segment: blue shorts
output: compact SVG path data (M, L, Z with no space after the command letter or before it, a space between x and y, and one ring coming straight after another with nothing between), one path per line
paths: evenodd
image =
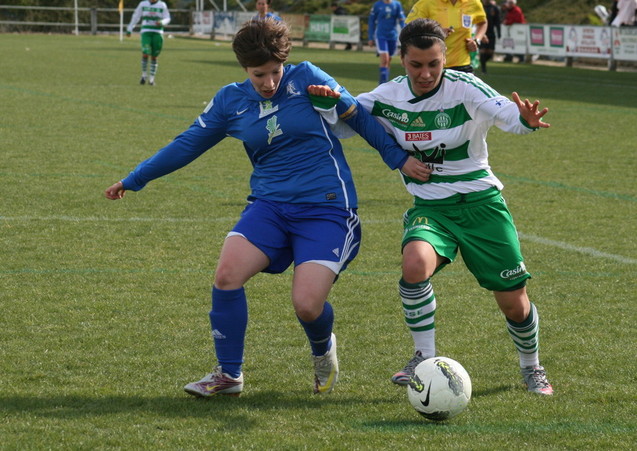
M258 199L246 207L242 213L241 217L228 236L241 235L267 255L270 261L269 266L262 272L273 273L283 273L293 261L295 266L307 262L314 262L328 267L337 275L344 270L357 254L360 246L361 236L360 220L355 209L347 209L309 204L295 204L275 202Z
M377 53L381 54L382 53L386 53L390 56L394 56L397 46L397 40L389 40L380 38L376 38L376 45Z

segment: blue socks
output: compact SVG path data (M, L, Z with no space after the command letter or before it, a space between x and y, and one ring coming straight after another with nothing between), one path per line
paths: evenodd
M312 354L316 356L321 356L327 353L331 346L331 337L334 319L334 314L332 306L329 302L325 302L323 311L313 322L306 322L297 317L300 323L304 329L310 343Z
M224 372L235 378L241 374L241 368L243 361L244 344L248 318L247 302L244 287L234 290L220 290L213 286L212 293L212 309L209 314L217 359Z
M389 68L383 67L379 68L379 70L380 74L379 83L380 84L387 82L389 80L389 76L390 72Z
M240 377L243 360L243 356L248 317L247 303L244 288L233 290L221 290L213 286L212 293L212 309L209 314L216 356L223 372L235 378ZM324 355L330 348L334 317L333 308L329 302L325 302L323 312L314 321L306 322L299 318L300 323L304 329L309 340L313 355L318 356Z

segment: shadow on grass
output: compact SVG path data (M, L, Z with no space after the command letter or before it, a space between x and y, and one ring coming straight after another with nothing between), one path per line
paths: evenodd
M472 393L472 398L476 398L490 396L499 393L514 391L520 390L520 388L512 385L507 385L503 384L503 385L491 387L486 389L480 390L474 390Z
M387 398L375 399L334 395L326 396L315 396L306 392L278 392L270 391L251 394L244 394L240 397L219 396L212 398L197 398L187 395L171 397L167 396L148 397L116 395L101 396L79 395L61 395L57 396L33 395L0 396L0 415L13 415L28 414L47 418L70 419L134 413L145 414L149 413L171 418L187 418L224 413L214 418L234 425L239 417L245 422L245 414L251 411L278 411L282 409L297 409L305 411L340 405L349 406L377 404L387 404Z

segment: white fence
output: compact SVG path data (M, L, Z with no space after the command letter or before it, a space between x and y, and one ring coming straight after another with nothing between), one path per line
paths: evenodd
M637 27L619 27L542 24L517 24L502 27L502 37L496 41L496 53L520 55L527 61L532 61L534 56L551 57L564 60L570 66L575 58L597 59L606 61L610 70L615 70L618 61L637 62ZM0 4L0 31L12 31L13 27L20 31L36 31L40 29L73 30L92 33L103 32L114 32L119 29L119 13L117 8L60 8L4 6ZM358 43L358 49L362 48L362 29L359 22L366 19L354 16L283 14L283 19L291 26L293 38L310 41ZM175 33L179 32L212 36L219 35L232 36L240 25L256 13L250 12L228 12L171 10L172 21L167 30ZM125 9L125 23L129 22L133 9ZM43 15L41 11L56 12L53 16L57 21L51 21L51 14ZM79 13L79 22L73 18L75 11ZM47 17L49 21L36 20L40 17Z
M567 58L567 65L575 58L587 58L607 60L610 69L614 69L617 61L637 62L637 27L619 27L538 24L516 24L509 26L502 26L502 37L496 42L496 52L506 54L549 56L559 58Z
M0 5L0 32L35 32L46 31L83 33L114 32L119 30L119 8L84 8L62 7L26 6ZM166 27L166 31L189 33L192 27L192 10L171 9L171 23ZM133 8L124 9L125 23L127 25L133 13Z
M565 60L567 65L571 65L574 59L598 59L607 61L610 70L615 70L617 61L637 62L637 27L619 27L540 24L516 24L509 26L501 26L502 36L496 42L496 53L503 54L521 55L526 61L532 61L534 56L552 57ZM343 42L360 43L362 38L358 24L359 18L355 16L343 16L309 15L304 21L304 41L313 40L329 42ZM196 34L233 35L241 24L250 17L250 13L216 13L210 12L193 12L193 29ZM283 17L287 21L292 21L293 17Z

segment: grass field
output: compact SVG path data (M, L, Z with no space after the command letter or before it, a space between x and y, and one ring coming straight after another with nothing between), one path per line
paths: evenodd
M248 187L249 163L239 142L228 138L191 165L115 202L105 200L102 191L191 124L219 87L245 78L227 43L177 38L166 40L155 87L139 86L139 40L100 36L0 35L0 174L3 189L0 222L0 449L276 449L280 450L495 449L637 449L636 269L637 167L637 74L496 63L484 79L507 96L514 90L549 107L551 128L526 136L508 135L494 128L489 137L492 165L507 187L504 192L520 232L527 265L534 276L528 289L541 314L541 358L556 392L550 399L526 393L518 377L517 356L491 294L479 288L460 261L433 278L438 299L437 330L439 353L460 361L472 376L474 396L466 412L445 424L424 421L409 405L404 390L389 383L389 377L409 359L413 346L403 323L397 290L400 268L401 214L412 203L398 179L359 137L344 142L358 187L364 239L359 256L338 281L329 300L334 304L342 377L332 396L312 396L309 348L289 302L290 271L280 276L259 275L247 285L250 313L245 365L246 389L241 398L196 400L182 392L183 385L204 375L213 364L208 316L214 267L223 238L242 210ZM312 60L355 94L375 87L378 59L371 53L299 48L293 49L291 61Z

